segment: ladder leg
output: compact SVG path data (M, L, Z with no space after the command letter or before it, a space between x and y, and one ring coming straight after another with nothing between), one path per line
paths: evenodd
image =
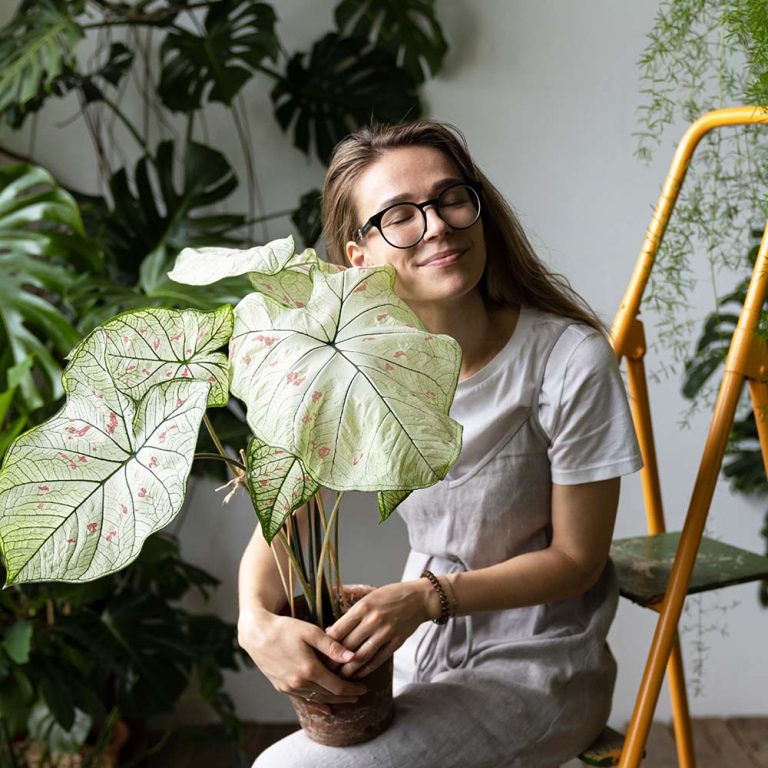
M680 645L679 636L676 636L670 658L667 667L667 676L671 700L674 729L679 768L695 768L695 757L693 743L691 723L684 675L682 654Z

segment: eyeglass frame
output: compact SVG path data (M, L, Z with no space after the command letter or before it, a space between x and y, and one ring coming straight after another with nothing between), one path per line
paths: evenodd
M394 203L373 215L355 231L355 240L359 243L367 236L371 229L375 227L384 239L386 243L392 247L400 249L407 249L413 247L422 241L427 231L427 219L425 209L430 206L435 208L437 215L446 223L440 214L437 204L441 196L451 189L461 186L466 186L470 188L476 193L478 200L477 216L472 223L464 227L455 227L449 224L450 228L460 230L467 229L475 224L480 217L482 211L480 194L482 190L482 185L479 181L470 180L457 182L446 187L435 197L421 203L416 203L405 201ZM381 222L385 214L390 210L401 205L410 205L419 209L423 218L424 228L421 237L411 245L405 246L398 246L390 242L382 231Z

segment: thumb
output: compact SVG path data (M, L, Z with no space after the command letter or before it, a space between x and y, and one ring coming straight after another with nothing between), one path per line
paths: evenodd
M334 640L316 626L308 639L309 644L332 660L341 663L345 663L349 661L354 657L354 653L337 641Z

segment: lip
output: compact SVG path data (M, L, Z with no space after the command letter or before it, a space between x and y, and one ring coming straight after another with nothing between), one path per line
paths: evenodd
M447 266L456 262L463 255L463 250L459 249L446 249L430 256L425 259L416 266L423 267L431 266L436 267L443 266Z

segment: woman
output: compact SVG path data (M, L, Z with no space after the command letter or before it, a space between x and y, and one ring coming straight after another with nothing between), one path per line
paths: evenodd
M257 531L241 562L240 642L278 690L308 699L321 710L335 702L352 701L364 690L365 676L395 652L396 714L392 727L371 742L341 749L313 744L300 731L272 746L257 761L255 766L389 766L396 768L441 766L555 766L577 755L596 735L608 719L616 667L605 641L617 602L616 578L608 557L619 492L619 477L641 466L621 379L600 322L559 276L549 273L537 258L509 207L472 161L458 133L436 122L366 128L339 143L326 176L323 196L324 234L331 259L356 266L392 264L397 272L396 290L431 332L453 335L463 350L461 373L451 415L464 426L462 455L442 483L413 493L398 509L407 524L412 548L402 582L377 588L326 631L275 614L285 601L274 559ZM317 659L316 650L337 664L333 673Z

